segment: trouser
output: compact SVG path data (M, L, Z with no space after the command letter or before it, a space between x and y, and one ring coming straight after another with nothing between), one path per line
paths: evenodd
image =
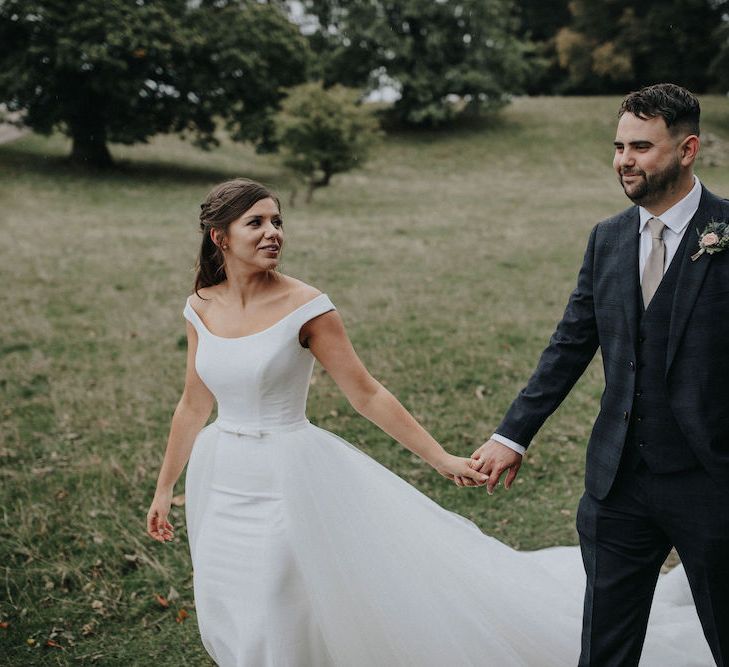
M636 466L621 464L616 481L607 497L600 501L586 492L579 503L577 525L587 580L584 610L580 667L624 667L638 665L642 649L655 587L661 566L674 545L685 568L703 630L718 667L729 667L729 489L722 488L700 467L669 474L652 474L644 463L640 462Z

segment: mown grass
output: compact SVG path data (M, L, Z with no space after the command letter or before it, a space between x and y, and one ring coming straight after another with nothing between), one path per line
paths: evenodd
M64 138L28 136L0 147L1 304L0 357L2 489L0 619L0 651L6 664L209 665L197 636L182 507L173 510L178 542L164 546L146 539L143 526L172 412L182 386L185 355L181 308L190 287L198 237L196 223L199 202L212 184L239 174L262 180L288 196L292 183L275 159L226 142L213 153L202 153L173 138L160 137L147 146L113 148L120 164L113 172L93 175L70 169L63 159L69 148ZM364 362L450 450L467 455L488 436L535 364L573 286L589 230L598 221L628 205L609 167L617 98L517 99L500 117L438 133L398 133L385 139L366 168L339 178L308 207L286 208L287 246L284 270L325 290L337 304ZM582 488L584 449L603 386L599 358L538 436L513 491L488 497L482 489L456 489L353 412L328 378L317 369L309 403L309 418L355 443L447 507L475 520L484 530L521 549L576 543L574 513ZM704 128L729 143L729 104L723 97L704 98ZM698 169L702 181L717 193L729 194L729 165ZM167 609L153 595L167 596L174 589ZM181 608L191 617L175 622Z

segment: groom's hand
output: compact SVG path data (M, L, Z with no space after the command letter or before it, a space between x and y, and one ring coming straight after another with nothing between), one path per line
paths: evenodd
M471 457L471 467L487 475L488 479L486 483L488 493L492 494L499 481L502 474L508 470L504 484L505 488L509 489L517 475L522 462L522 455L508 447L494 440L490 439L474 452Z

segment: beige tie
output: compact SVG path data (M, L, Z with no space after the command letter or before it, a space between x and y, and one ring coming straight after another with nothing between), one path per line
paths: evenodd
M651 235L652 241L651 251L647 259L644 269L641 283L644 307L647 308L656 291L663 277L664 272L665 254L665 245L663 239L663 233L666 225L658 218L654 217L647 222Z

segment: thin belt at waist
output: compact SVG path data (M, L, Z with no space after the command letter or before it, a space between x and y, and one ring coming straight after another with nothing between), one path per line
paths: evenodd
M285 424L273 425L256 425L246 424L229 419L218 418L213 423L220 431L239 435L259 438L269 434L295 431L304 428L311 423L306 419L295 422Z

